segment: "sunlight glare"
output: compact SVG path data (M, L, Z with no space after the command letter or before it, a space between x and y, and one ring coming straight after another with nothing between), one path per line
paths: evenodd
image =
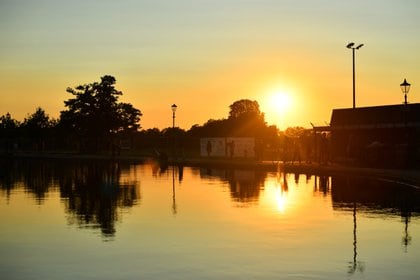
M286 214L289 205L288 188L286 180L284 174L278 173L276 177L270 180L265 183L266 187L265 192L266 190L267 197L272 208L276 210L276 213Z
M283 112L290 110L292 103L291 97L289 93L285 91L280 91L280 90L275 92L269 97L269 101L272 108L272 110L279 110Z
M286 195L282 189L280 188L276 188L275 198L278 211L283 214L285 213L286 208L286 204L287 200Z
M287 116L291 113L293 113L294 105L293 95L291 90L284 88L275 88L267 91L263 98L262 107L266 115L268 122L276 124L280 128L285 129Z

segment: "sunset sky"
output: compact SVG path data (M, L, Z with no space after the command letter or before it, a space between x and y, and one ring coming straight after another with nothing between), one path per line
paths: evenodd
M352 1L324 0L138 0L109 1L105 0L0 0L0 115L10 112L14 118L20 120L40 106L52 117L57 117L64 108L63 101L71 97L66 88L97 81L105 74L116 76L116 88L124 92L121 101L131 103L142 111L141 127L146 128L157 127L161 129L172 125L172 114L170 106L175 102L178 106L176 125L186 130L196 123L201 125L210 119L227 118L229 111L229 105L240 99L257 100L266 116L266 121L283 129L290 126L310 127L310 122L321 125L329 121L332 108L352 107L352 54L345 46L350 42L366 44L356 54L356 106L366 106L402 103L404 99L399 86L405 77L412 86L407 101L414 103L420 102L420 0L356 0Z

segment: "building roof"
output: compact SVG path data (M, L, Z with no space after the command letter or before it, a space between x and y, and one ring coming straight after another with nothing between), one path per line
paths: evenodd
M381 106L355 108L337 109L333 110L330 124L332 129L349 128L364 128L368 129L375 128L406 127L420 127L420 103L416 103L412 104L392 105Z

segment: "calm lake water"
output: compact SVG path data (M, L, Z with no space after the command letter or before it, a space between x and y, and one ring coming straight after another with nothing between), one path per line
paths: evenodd
M171 166L164 168L150 164L97 161L40 160L12 161L2 160L0 164L0 279L262 279L420 279L420 190L414 186L400 185L388 181L365 178L336 177L247 170L229 170Z

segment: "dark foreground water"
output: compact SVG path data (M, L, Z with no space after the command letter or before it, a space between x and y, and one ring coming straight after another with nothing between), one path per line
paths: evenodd
M420 191L415 186L399 185L388 181L362 178L337 177L260 172L247 170L221 170L171 166L164 168L150 164L120 163L101 161L4 161L0 162L0 279L336 279L420 279Z

